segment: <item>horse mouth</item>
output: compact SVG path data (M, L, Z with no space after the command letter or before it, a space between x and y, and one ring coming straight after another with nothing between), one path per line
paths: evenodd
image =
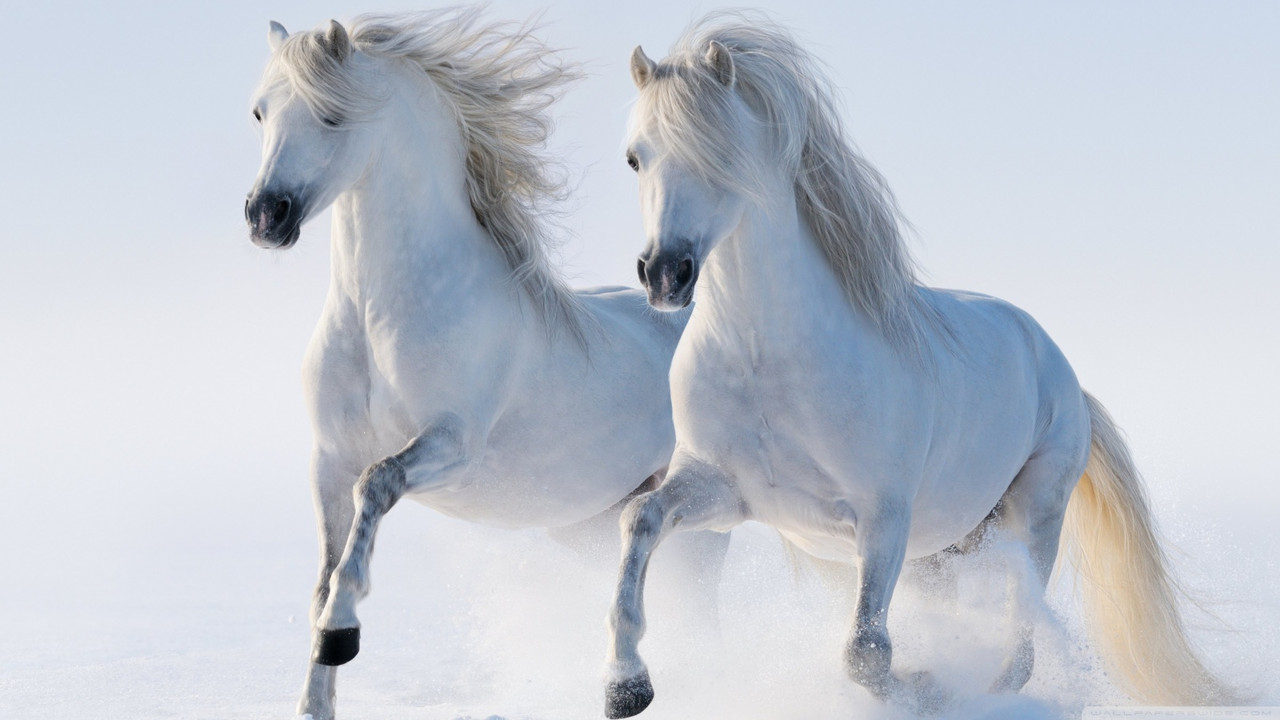
M251 242L258 247L265 249L276 249L281 250L290 248L300 239L300 225L295 225L284 233L273 232L269 233L260 233L255 230L251 232L250 237Z
M693 298L693 284L691 283L678 289L664 294L655 292L651 288L648 293L648 300L651 307L664 312L671 312L683 309L689 306Z

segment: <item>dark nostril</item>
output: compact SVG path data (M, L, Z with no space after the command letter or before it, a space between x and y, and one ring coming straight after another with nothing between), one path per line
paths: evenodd
M275 203L273 214L273 221L276 223L281 223L288 217L291 205L291 203L288 197L283 197Z
M681 261L678 265L676 271L675 279L677 283L682 285L691 280L693 271L693 264L691 259L687 258Z
M251 198L246 198L245 205L245 216L246 220L251 220L250 208L251 202Z
M647 282L646 273L646 263L642 258L638 258L637 263L637 271L640 283L644 286Z

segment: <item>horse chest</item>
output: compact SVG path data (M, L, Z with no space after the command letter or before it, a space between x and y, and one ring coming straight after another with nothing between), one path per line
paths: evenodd
M859 393L853 378L861 374L843 364L833 373L830 363L818 364L794 355L795 346L766 341L749 329L731 336L710 333L681 342L672 370L672 391L677 407L677 428L681 438L716 435L715 445L732 448L734 454L757 456L761 459L806 455L804 438L842 422L849 408L857 404Z
M677 434L683 443L689 444L724 467L731 468L747 502L762 505L775 503L774 495L781 491L789 492L797 477L812 478L821 475L813 459L815 450L808 441L816 435L814 425L825 420L815 397L819 389L804 381L804 373L794 366L781 366L747 348L741 353L700 352L698 363L673 376L673 384Z
M886 458L897 453L884 451L902 445L886 441L892 422L885 422L881 408L894 406L896 382L868 373L864 357L847 343L835 350L815 341L763 341L749 326L730 334L723 327L693 335L687 352L678 352L672 376L678 440L698 456L727 471L751 517L809 539L803 545L814 550L824 543L835 543L846 558L857 511L888 491L884 479L900 484L904 476ZM832 556L831 548L815 554Z

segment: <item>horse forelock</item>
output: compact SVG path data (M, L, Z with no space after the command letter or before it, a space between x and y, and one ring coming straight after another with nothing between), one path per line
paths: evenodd
M668 58L658 65L652 81L640 93L631 130L633 136L643 129L659 136L666 151L676 157L689 169L711 184L755 197L759 194L754 181L761 175L755 165L764 160L737 141L745 119L728 91L699 67L680 58Z
M269 61L263 80L264 88L282 85L302 99L318 120L341 123L358 122L369 118L379 106L382 98L370 83L362 82L352 70L352 63L341 61L330 52L323 38L323 32L319 30L295 33L287 37Z
M689 28L640 94L637 112L693 170L714 183L753 196L760 192L760 172L793 174L797 206L851 303L867 312L896 347L911 350L919 348L923 324L942 322L920 299L914 264L900 230L900 217L896 202L881 175L857 153L843 131L833 86L817 64L786 31L761 12L727 11L709 14ZM771 137L772 146L754 158L742 157L754 149L739 147L732 129L739 113L705 56L713 40L728 49L735 67L733 90Z
M331 115L345 122L357 122L372 116L386 98L378 84L355 70L361 57L403 60L423 71L451 104L466 146L466 180L474 214L490 234L511 267L513 279L524 289L552 331L565 330L581 343L584 339L578 301L552 269L548 255L551 242L547 221L566 194L567 174L560 163L545 152L552 124L548 110L567 84L581 77L579 70L558 60L556 53L533 35L533 25L481 21L482 8L449 8L440 10L392 15L374 14L359 16L350 25L350 39L357 53L343 62L329 52L322 30L289 36L273 58L266 82L287 82L321 120Z

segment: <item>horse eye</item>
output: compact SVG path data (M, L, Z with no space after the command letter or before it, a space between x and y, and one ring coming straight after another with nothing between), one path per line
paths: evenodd
M326 127L333 128L338 128L341 124L341 120L336 118L330 117L324 117L321 121Z
M639 168L639 163L637 158L634 153L628 153L626 157L627 163L630 168L634 171L638 172Z

